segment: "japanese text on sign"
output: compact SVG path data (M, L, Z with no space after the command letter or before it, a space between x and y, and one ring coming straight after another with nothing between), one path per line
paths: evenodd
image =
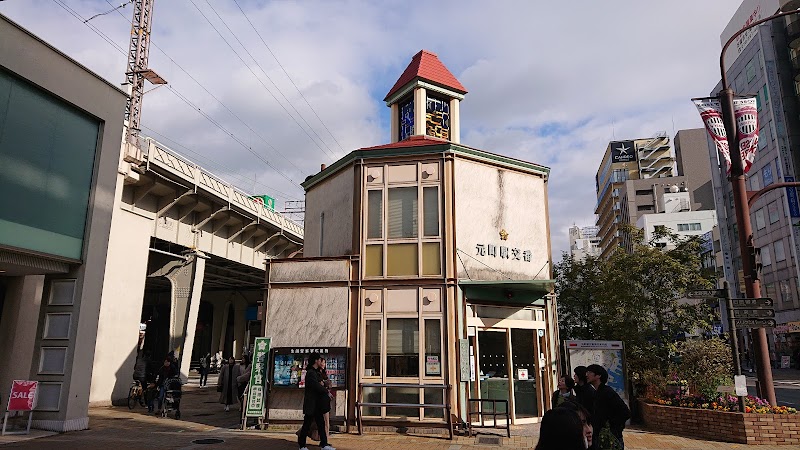
M266 369L267 357L270 350L270 338L259 337L255 340L253 357L246 406L246 417L263 417L265 410L265 406L264 397L265 393Z
M476 244L476 254L479 256L483 256L500 257L501 259L518 260L527 262L531 262L532 256L532 251L528 250L522 250L518 248L510 248L507 246L499 246L492 244Z

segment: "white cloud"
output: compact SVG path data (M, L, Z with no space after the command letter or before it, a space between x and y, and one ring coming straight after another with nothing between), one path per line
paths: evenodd
M556 257L567 247L567 227L573 223L592 224L595 199L594 174L610 139L646 137L658 132L703 126L688 98L707 94L718 80L719 35L739 3L726 0L651 2L624 0L601 2L514 2L446 1L412 7L407 2L321 1L290 2L237 0L292 78L341 145L341 150L298 94L232 0L210 2L262 67L256 66L204 0L156 1L152 41L174 59L174 63L153 47L150 66L170 82L172 86L297 183L333 159L320 146L339 156L352 149L388 141L387 109L381 100L416 52L422 48L434 51L470 91L462 105L462 143L551 166L550 207L553 250ZM145 96L143 124L192 148L189 156L247 190L269 193L272 189L300 197L302 192L176 97L168 88L161 88ZM1 1L0 12L116 84L124 79L125 57L51 0ZM130 6L115 12L91 20L119 46L128 49ZM71 0L65 3L85 17L112 9L105 0ZM195 84L177 65L189 72L267 142L269 146ZM197 4L247 63L245 67L191 3ZM284 106L306 128L289 101L315 130L310 139L284 110ZM248 67L258 75L266 88L254 78ZM272 85L279 86L289 103Z

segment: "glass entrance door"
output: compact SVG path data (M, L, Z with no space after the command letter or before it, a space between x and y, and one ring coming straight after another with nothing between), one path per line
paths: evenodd
M537 391L537 386L539 375L535 359L537 354L534 335L537 331L530 329L510 329L511 335L512 372L514 399L514 411L516 419L527 419L540 417Z
M509 400L509 371L507 334L505 330L489 331L480 330L478 334L479 371L478 375L479 379L480 399ZM491 409L491 403L484 403L481 408L486 411ZM504 406L497 404L498 412L506 412Z

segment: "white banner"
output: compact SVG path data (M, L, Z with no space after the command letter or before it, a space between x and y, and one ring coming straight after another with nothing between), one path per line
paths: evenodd
M726 132L722 118L720 100L715 98L709 98L707 99L701 99L693 100L700 114L709 135L714 142L718 151L723 157L726 163L726 167L727 173L729 173L731 164L729 146L727 139Z
M747 174L753 163L758 145L758 125L757 102L755 97L745 98L734 99L734 107L739 145L739 149L741 156L743 167L743 172Z
M758 145L758 128L756 98L742 98L734 99L734 111L737 127L737 133L739 141L739 151L741 156L744 172L747 173L752 165ZM715 98L692 100L700 113L706 129L726 163L726 171L729 175L731 165L729 144L728 144L726 132L722 118L720 100Z

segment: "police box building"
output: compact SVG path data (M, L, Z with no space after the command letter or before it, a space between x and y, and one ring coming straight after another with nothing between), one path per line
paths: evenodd
M268 408L269 422L300 420L302 412L302 369L310 351L320 351L327 356L327 366L336 390L331 420L353 424L358 401L373 404L360 409L365 421L381 423L441 423L447 419L445 409L374 406L378 403L447 404L456 421L466 422L469 399L506 399L513 423L536 422L546 409L556 381L557 339L547 199L549 168L460 143L459 106L467 91L433 53L419 51L384 99L391 112L391 143L355 150L305 181L306 207L303 257L268 260L264 312L264 335L272 338Z

